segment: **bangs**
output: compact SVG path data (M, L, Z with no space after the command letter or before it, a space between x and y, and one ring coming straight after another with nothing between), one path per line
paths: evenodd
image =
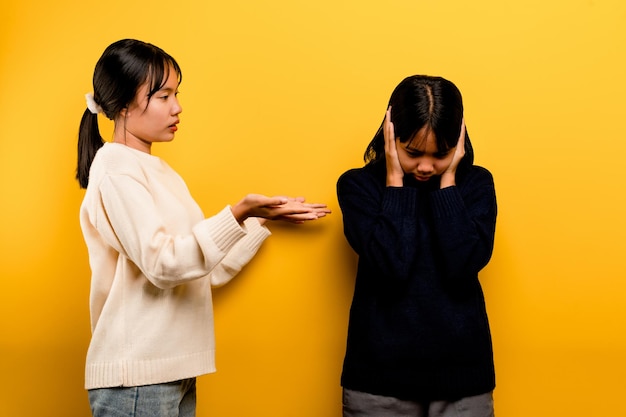
M407 147L415 149L422 149L425 145L427 138L430 133L434 136L437 149L438 152L446 152L456 146L458 137L453 140L446 140L446 136L445 132L441 132L441 129L435 129L429 124L425 124L419 129L414 131L411 135L407 135L408 139L404 141L400 138L400 143L406 143Z
M164 86L170 76L170 72L172 69L176 72L178 83L179 85L182 81L182 73L180 68L176 61L168 55L164 56L155 56L151 63L149 64L149 68L147 72L146 83L149 87L148 99L150 98Z

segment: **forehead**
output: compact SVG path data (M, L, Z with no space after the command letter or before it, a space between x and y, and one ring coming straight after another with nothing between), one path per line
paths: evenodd
M429 127L425 126L417 132L413 137L404 143L405 149L409 150L418 151L426 153L436 153L440 150L438 150L436 137L433 131Z

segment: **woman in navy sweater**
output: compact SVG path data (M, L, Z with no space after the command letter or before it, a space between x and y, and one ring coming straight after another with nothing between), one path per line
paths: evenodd
M343 397L343 413L345 417L453 416L492 417L495 377L491 339L483 294L477 273L489 262L493 249L497 207L493 179L489 171L473 164L473 150L465 127L461 93L453 83L440 77L412 76L403 80L392 93L383 123L365 152L365 166L345 172L337 182L338 199L342 211L345 237L359 257L354 296L350 312L347 346L342 375Z

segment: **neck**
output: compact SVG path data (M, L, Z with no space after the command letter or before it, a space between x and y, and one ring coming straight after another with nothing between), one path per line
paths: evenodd
M152 143L144 140L135 136L131 133L124 129L117 129L116 127L114 134L114 142L128 146L132 148L146 153L151 154L151 147Z

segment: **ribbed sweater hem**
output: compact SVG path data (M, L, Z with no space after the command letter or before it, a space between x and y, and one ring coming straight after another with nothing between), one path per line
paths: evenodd
M120 360L109 362L90 363L86 364L85 381L85 389L91 389L126 386L141 386L169 382L194 377L205 374L215 372L214 349L175 357L146 360Z

